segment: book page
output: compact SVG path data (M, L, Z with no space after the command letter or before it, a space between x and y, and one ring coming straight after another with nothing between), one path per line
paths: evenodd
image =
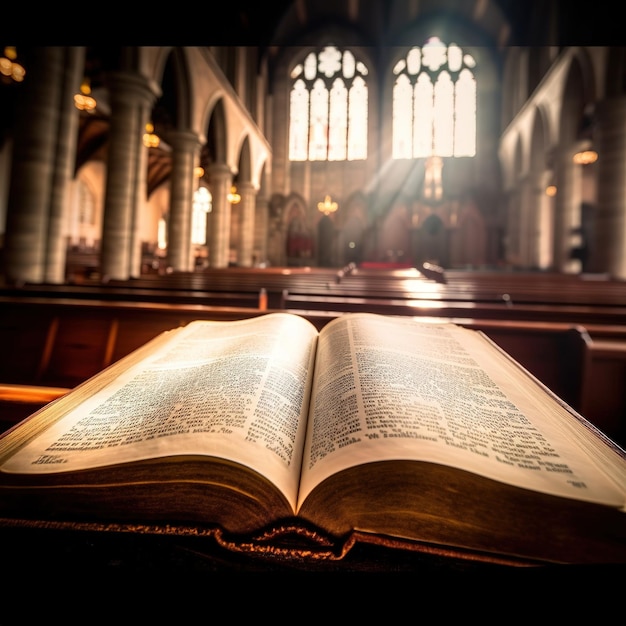
M63 472L174 455L211 455L244 464L266 476L279 487L294 507L298 485L310 387L310 377L317 340L317 329L305 319L294 315L277 313L239 321L217 322L207 321L193 322L173 333L172 338L152 354L126 370L57 421L1 465L2 472L35 473Z
M581 448L577 436L562 423L575 421L564 408L478 332L452 325L421 322L407 318L355 314L332 321L320 333L299 500L299 506L317 484L339 470L371 461L410 459L438 463L467 470L503 482L541 492L624 507L626 500L626 461L616 453L604 452L594 458L595 448ZM599 466L608 463L611 467L610 478Z

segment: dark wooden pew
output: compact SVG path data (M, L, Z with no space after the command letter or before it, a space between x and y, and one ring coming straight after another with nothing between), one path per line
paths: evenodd
M127 280L89 281L71 285L23 285L21 289L33 295L42 295L48 292L76 297L187 303L200 303L223 306L257 306L260 293L265 293L269 308L284 308L286 294L293 304L285 308L307 308L296 303L309 301L315 309L353 310L361 298L370 299L369 303L404 307L399 314L410 314L405 308L420 305L425 308L439 303L442 308L460 308L482 305L488 316L488 305L496 306L496 315L502 306L515 308L517 316L524 315L525 308L529 309L528 319L536 319L531 307L545 305L560 307L564 318L576 323L583 321L580 317L569 317L568 306L573 312L578 307L592 307L606 314L623 315L626 310L626 282L602 278L590 280L583 276L536 272L477 272L447 271L445 283L430 279L417 269L375 270L348 266L339 270L324 268L245 268L207 269L197 272L174 272L163 275L148 275ZM610 323L606 316L602 323ZM5 286L3 293L9 294Z
M432 299L388 298L371 295L366 296L325 294L319 295L296 293L284 291L282 295L282 308L287 310L304 314L314 311L332 311L337 313L361 311L368 311L388 315L421 316L430 316L503 320L565 322L584 325L589 323L608 324L618 324L626 322L626 306L606 306L558 304L545 303L541 304L498 302L463 301Z
M0 320L0 340L5 349L0 366L0 426L5 427L41 406L43 394L58 393L75 386L164 331L183 325L195 319L234 320L260 315L273 310L148 302L117 302L60 298L0 297L3 314ZM451 321L483 332L515 358L542 382L614 438L622 433L626 403L621 386L608 390L602 387L602 397L597 397L600 358L613 358L614 366L623 367L626 362L626 326L594 324L588 329L567 322L463 318L422 315L420 319L433 322ZM342 312L319 310L300 312L319 329ZM34 402L15 402L16 385L27 395L30 387ZM600 410L602 400L609 408Z
M626 306L626 282L603 277L592 278L588 275L571 275L537 272L479 272L445 271L445 283L420 280L419 270L380 271L355 269L341 280L341 286L346 294L350 291L354 293L366 292L370 294L378 293L390 297L395 297L404 292L404 297L481 302L575 304L613 306Z
M598 333L595 338L591 335L586 343L582 371L579 411L601 430L626 446L626 338L622 336L610 336L602 337L602 333Z
M0 359L0 382L71 387L94 374L163 331L180 326L195 318L228 320L249 317L263 313L261 308L215 306L87 299L0 296L0 340L5 358Z
M604 277L525 272L483 272L445 271L446 282L432 280L415 268L390 270L362 269L352 265L339 270L326 268L207 269L200 272L182 272L101 283L89 279L75 285L22 285L18 287L0 286L0 298L22 298L47 305L35 311L31 306L4 307L0 335L6 354L20 355L12 364L7 358L0 365L0 383L70 388L162 331L196 318L235 319L277 309L298 313L313 320L318 327L347 311L369 311L384 314L448 320L475 327L480 326L518 360L572 404L612 431L626 421L623 377L626 312L626 283ZM529 351L542 351L540 328L559 335L572 326L583 326L589 335L580 369L578 391L565 389L550 358L541 362ZM559 340L545 337L559 351ZM612 387L604 394L595 392L604 386ZM533 341L525 342L533 331Z
M262 313L262 309L227 307L208 307L200 305L178 305L149 302L114 301L86 299L0 296L0 343L3 347L3 356L0 360L0 429L4 429L25 417L60 393L77 385L162 332L187 323L192 319L201 318L227 320L240 319Z
M94 281L86 281L80 284L27 284L16 287L0 286L0 295L10 296L23 294L35 297L46 297L107 300L115 301L205 304L215 306L256 308L259 304L260 292L234 291L211 291L206 289L192 288L182 285L178 287L162 282L157 276L156 279L141 279L125 281L112 281L105 283Z

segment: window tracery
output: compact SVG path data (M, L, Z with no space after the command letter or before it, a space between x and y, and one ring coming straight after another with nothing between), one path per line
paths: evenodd
M413 47L394 67L393 72L396 77L393 89L393 157L397 159L440 157L470 157L476 154L476 82L473 70L476 64L472 56L466 53L456 44L445 45L438 37L431 37L423 47Z
M327 45L317 52L310 52L301 64L296 65L291 74L293 82L290 95L289 158L293 161L324 161L361 160L367 157L368 86L365 78L368 74L367 67L349 50L341 50L333 45Z

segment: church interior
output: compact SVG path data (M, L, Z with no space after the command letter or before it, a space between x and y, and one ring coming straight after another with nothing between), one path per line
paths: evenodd
M280 309L301 313L320 326L347 311L365 311L451 320L485 332L598 429L623 447L626 437L626 47L618 44L610 2L594 2L595 14L582 21L566 0L284 0L272 3L227 2L222 25L205 18L185 36L117 46L108 39L40 46L3 32L0 65L0 331L5 350L0 362L0 425L7 428L168 328L196 319L238 319Z
M180 272L211 267L342 267L352 262L413 267L428 262L452 269L505 269L604 274L617 279L626 279L621 177L622 147L620 107L624 58L621 47L595 45L599 36L571 26L566 5L557 1L532 3L498 0L414 3L402 0L388 3L284 2L274 24L252 31L259 45L155 46L10 46L3 49L6 73L0 85L2 100L0 224L4 278L10 282L64 282L89 269L103 277L126 279L156 270ZM261 10L245 7L256 27Z

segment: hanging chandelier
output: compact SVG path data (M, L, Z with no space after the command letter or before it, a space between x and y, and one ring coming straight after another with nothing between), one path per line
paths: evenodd
M231 186L229 194L227 196L228 201L232 204L236 204L240 202L241 198L240 194L237 191L236 185L232 185L234 186Z
M145 128L146 132L143 136L143 142L146 147L151 148L157 148L160 143L160 138L154 132L154 126L151 122L147 123Z
M91 95L91 90L89 78L84 78L80 87L80 93L74 94L74 102L77 109L91 114L96 108L96 100Z
M591 149L588 149L577 152L573 157L573 161L575 164L586 165L594 163L598 159L598 155L596 151Z
M336 212L338 208L337 202L332 201L330 195L326 195L324 202L319 202L317 206L319 211L323 212L327 216L332 213Z
M11 46L4 47L4 56L0 58L0 77L3 82L23 82L26 71L23 66L16 61L17 57L16 47Z

